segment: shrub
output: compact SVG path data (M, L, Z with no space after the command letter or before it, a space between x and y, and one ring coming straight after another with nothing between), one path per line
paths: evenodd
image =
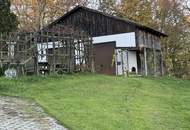
M0 76L3 76L4 74L5 69L2 67L0 67Z

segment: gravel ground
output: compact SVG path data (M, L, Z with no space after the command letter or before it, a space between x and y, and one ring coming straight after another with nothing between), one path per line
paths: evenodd
M50 117L38 106L34 103L29 102L21 99L9 97L0 97L0 130L68 130L62 126L58 124L56 120Z

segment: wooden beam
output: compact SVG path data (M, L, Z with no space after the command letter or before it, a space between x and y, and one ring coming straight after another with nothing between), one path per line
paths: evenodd
M161 76L164 76L164 71L163 58L163 54L161 49Z
M148 72L147 63L147 52L145 47L144 50L144 59L145 71L145 76L148 76Z

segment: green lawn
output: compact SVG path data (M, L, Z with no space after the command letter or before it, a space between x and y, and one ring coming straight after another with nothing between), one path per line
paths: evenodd
M157 79L149 78L135 78L113 77L100 75L80 74L76 75L59 76L37 77L23 77L18 79L10 80L4 78L0 78L0 95L16 96L20 97L33 99L40 105L50 114L60 121L65 126L73 130L190 130L190 81L177 80L166 77Z

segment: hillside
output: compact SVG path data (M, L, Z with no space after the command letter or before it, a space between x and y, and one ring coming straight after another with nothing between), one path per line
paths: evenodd
M166 77L157 79L149 78L134 78L114 77L99 75L81 74L83 75L52 76L42 77L24 77L12 80L0 78L0 95L9 96L16 96L34 100L50 114L60 121L63 125L70 129L77 130L115 130L119 129L124 130L167 130L183 130L190 129L190 81L178 80Z

